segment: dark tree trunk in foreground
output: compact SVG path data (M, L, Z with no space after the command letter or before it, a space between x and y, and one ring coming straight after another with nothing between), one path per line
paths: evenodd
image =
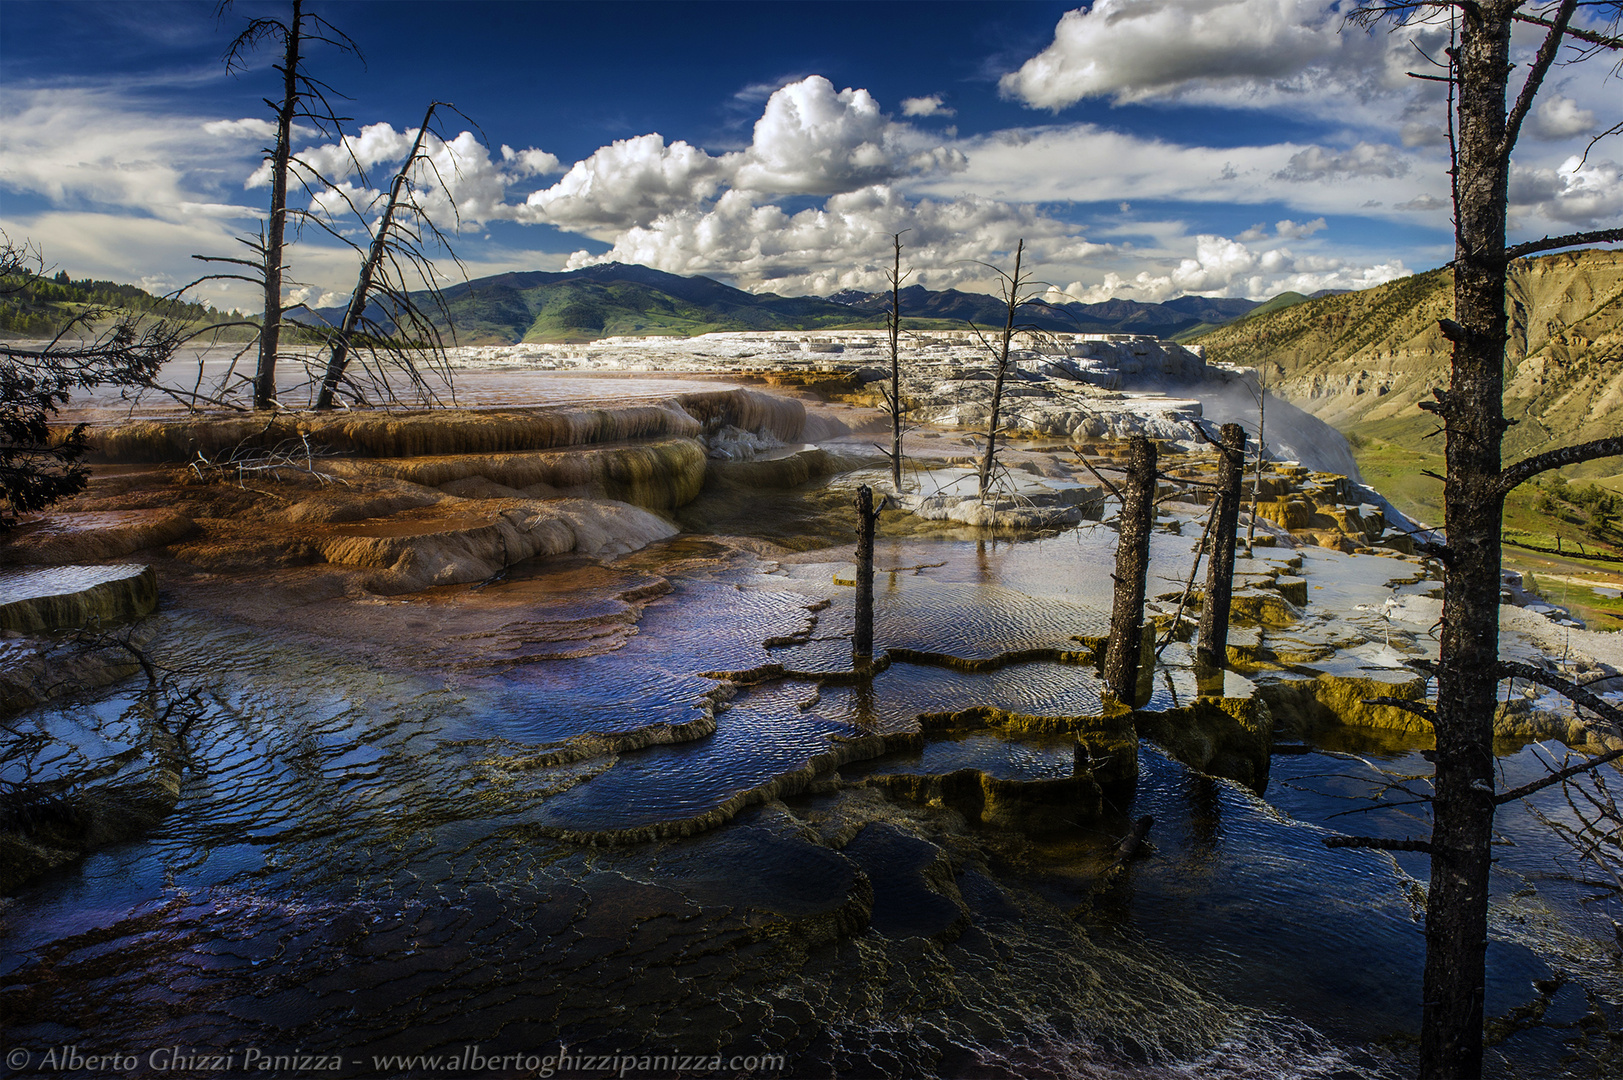
M873 590L873 560L875 525L878 514L874 508L872 488L863 484L858 489L855 501L858 523L855 623L852 652L854 666L859 670L872 662L874 609Z
M1509 157L1502 145L1506 130L1505 96L1513 3L1462 7L1458 56L1459 118L1454 322L1451 384L1433 405L1446 427L1445 525L1447 548L1435 725L1437 744L1434 789L1431 875L1428 894L1421 1059L1421 1077L1470 1077L1481 1071L1484 967L1494 800L1492 725L1495 713L1503 494L1500 490L1504 346L1507 339L1505 226Z
M1154 443L1141 435L1130 439L1127 471L1121 490L1112 614L1104 671L1105 682L1113 694L1124 703L1136 704L1142 637L1143 610L1149 559L1149 546L1155 508L1157 453Z
M1244 478L1246 437L1240 424L1224 424L1221 430L1222 442L1217 478L1217 492L1207 576L1197 642L1197 660L1212 667L1225 666L1237 536L1237 522Z
M1458 45L1445 53L1451 94L1457 95L1453 192L1456 233L1454 318L1441 320L1440 329L1453 346L1450 385L1421 406L1441 418L1446 436L1445 544L1426 546L1445 568L1435 707L1430 712L1437 740L1430 840L1395 842L1431 854L1419 1075L1427 1080L1480 1076L1482 1066L1485 960L1495 806L1521 795L1494 791L1493 724L1499 680L1508 673L1497 651L1503 503L1510 490L1542 471L1623 452L1623 438L1613 437L1541 453L1503 470L1502 437L1509 424L1503 414L1507 270L1511 256L1623 239L1623 228L1545 238L1506 249L1510 157L1544 79L1570 39L1583 43L1577 55L1623 48L1623 39L1570 25L1578 0L1524 7L1523 0L1427 0L1412 3L1366 2L1352 18L1363 23L1445 9L1459 31ZM1531 63L1511 64L1511 28L1516 21L1544 28L1545 39ZM1391 847L1390 839L1343 837L1332 846ZM1506 108L1511 72L1523 82L1513 106ZM1563 693L1576 702L1584 696L1583 688L1557 680Z
M272 192L264 255L264 310L254 388L254 409L275 407L276 385L275 372L282 315L281 295L282 289L284 240L287 212L287 188L293 124L300 100L298 77L302 32L302 0L293 0L293 12L285 42L285 52L280 70L284 80L284 95L277 114L277 140L272 154L271 173Z

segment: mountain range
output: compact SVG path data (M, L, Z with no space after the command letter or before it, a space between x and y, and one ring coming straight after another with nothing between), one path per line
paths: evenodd
M718 331L815 330L882 327L890 295L847 290L826 298L750 293L705 277L684 277L636 265L613 263L560 272L513 272L462 283L443 291L457 341L464 344L512 344L520 342L581 343L612 336L672 335L689 336ZM1030 305L1019 314L1021 323L1055 331L1146 334L1161 337L1194 333L1230 322L1259 308L1307 299L1293 292L1263 304L1245 299L1185 297L1159 304L1120 300L1091 304ZM1005 319L996 296L952 290L932 291L916 285L902 290L902 311L908 328L957 328L971 322L985 326L1000 325ZM341 307L318 312L329 323L343 318Z

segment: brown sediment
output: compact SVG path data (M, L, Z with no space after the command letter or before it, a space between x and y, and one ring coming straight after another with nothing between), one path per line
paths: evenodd
M593 758L641 750L651 746L674 745L698 740L714 734L717 726L712 707L706 709L703 715L682 723L660 723L617 734L586 732L572 737L559 747L541 753L492 759L480 764L496 764L506 770L522 771L551 768Z
M131 649L112 643L80 645L36 637L0 641L0 716L22 711L63 695L112 685L140 671L140 663ZM149 635L136 631L131 642L137 649L145 644Z
M1432 725L1422 717L1392 705L1370 704L1371 699L1392 698L1417 702L1425 701L1427 678L1412 672L1394 669L1390 673L1355 676L1324 673L1270 679L1258 684L1257 695L1265 702L1281 732L1294 737L1307 737L1325 728L1340 725L1391 729L1404 732L1429 733Z
M673 438L656 441L522 452L328 460L321 464L322 471L341 478L381 477L433 488L480 479L494 486L541 498L561 494L618 500L651 509L672 510L694 500L704 485L706 470L705 449L695 438Z
M1101 714L1080 716L1042 716L1012 713L992 706L977 706L953 712L920 714L917 718L922 733L973 730L993 730L1010 735L1074 735L1081 750L1077 756L1077 763L1113 800L1130 793L1138 778L1137 754L1139 733L1133 712L1113 701L1107 701Z
M740 671L715 671L699 673L699 677L732 683L738 686L752 686L779 680L803 681L832 686L859 684L871 680L873 676L887 669L892 661L890 654L882 654L874 657L871 664L848 671L806 671L791 669L777 663L768 663Z
M336 522L307 520L271 525L250 515L200 519L204 535L172 547L168 555L191 570L214 574L308 567L313 574L320 563L341 576L340 590L386 595L414 593L433 586L482 582L527 559L571 553L611 557L675 534L675 527L646 510L616 501L573 499L465 500L444 498L385 517Z
M239 448L267 449L282 444L309 445L322 451L378 457L400 457L517 452L632 440L698 436L704 421L714 419L748 430L766 430L784 442L798 438L806 417L803 403L742 389L681 394L663 403L602 409L539 407L531 409L382 411L337 415L286 411L269 418L220 417L94 422L86 427L91 462L183 462Z
M1083 774L1065 778L1020 780L997 778L977 769L967 768L944 774L887 774L867 777L859 783L882 790L893 799L952 810L972 824L1036 833L1072 829L1103 817L1106 811L1102 785L1089 775Z
M1236 591L1231 598L1231 616L1236 622L1273 627L1287 627L1299 620L1302 614L1286 595L1272 588L1248 587ZM1305 598L1305 582L1301 591Z
M701 391L680 395L674 399L683 410L702 423L718 423L750 431L769 434L783 442L791 442L799 438L806 424L806 404L794 398L746 390L725 391Z
M1623 747L1623 733L1604 721L1569 715L1534 708L1525 700L1501 703L1495 713L1493 731L1496 742L1520 744L1548 740L1558 741L1573 749L1591 753L1604 753Z
M1088 665L1098 666L1102 661L1102 653L1109 638L1102 636L1078 636L1073 638L1085 647L1081 650L1070 650L1048 647L1036 647L1002 653L990 657L968 658L932 651L893 647L885 652L894 661L949 668L969 673L983 673L1000 669L1013 664L1033 662L1050 662L1059 664L1083 666Z
M707 463L706 480L750 488L793 488L817 478L857 468L861 461L830 453L820 448L815 447L784 456L743 460L712 459Z
M139 550L168 545L197 531L195 522L183 513L163 508L91 511L63 511L31 516L0 540L0 564L33 565L93 562L123 557Z

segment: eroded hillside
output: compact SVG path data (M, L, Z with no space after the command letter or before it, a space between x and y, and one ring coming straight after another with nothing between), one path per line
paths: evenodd
M1208 359L1262 368L1275 392L1345 432L1376 436L1416 449L1440 450L1435 441L1420 441L1437 427L1435 418L1416 407L1436 387L1446 385L1449 346L1438 328L1438 319L1452 316L1452 273L1444 268L1365 291L1327 297L1239 321L1199 338ZM1518 422L1506 434L1506 456L1519 456L1535 449L1614 434L1623 423L1623 252L1592 250L1517 261L1512 267L1508 300L1513 332L1507 351L1505 414ZM1616 461L1592 465L1603 473L1618 472Z

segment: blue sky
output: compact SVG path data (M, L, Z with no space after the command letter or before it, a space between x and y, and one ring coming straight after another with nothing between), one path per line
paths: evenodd
M1338 4L1312 0L1101 0L1091 8L1052 3L461 3L310 0L309 6L358 41L366 62L317 45L308 70L347 96L341 107L367 177L344 176L343 155L312 131L296 144L363 208L403 155L428 100L452 101L479 126L448 119L436 148L447 183L425 178L425 205L443 227L462 216L453 244L472 276L514 269L557 269L615 258L789 294L878 287L891 233L904 230L916 278L931 287L991 288L980 261L1003 262L1023 237L1042 277L1079 299L1163 300L1188 293L1265 297L1288 288L1362 287L1443 263L1450 256L1443 103L1435 85L1406 77L1448 41L1447 22L1366 32L1345 25ZM269 195L259 163L276 83L268 51L232 77L220 58L250 15L287 16L289 2L239 2L218 21L211 3L54 3L0 0L0 226L72 273L173 287L196 276L190 254L233 254L234 236L257 232ZM1517 156L1512 226L1519 236L1614 225L1623 218L1622 139L1604 141L1578 166L1588 135L1617 121L1618 84L1602 63L1556 67ZM339 301L354 273L354 253L307 231L292 251L295 299ZM248 288L206 285L209 300L253 308ZM360 238L361 223L336 213L335 227Z

